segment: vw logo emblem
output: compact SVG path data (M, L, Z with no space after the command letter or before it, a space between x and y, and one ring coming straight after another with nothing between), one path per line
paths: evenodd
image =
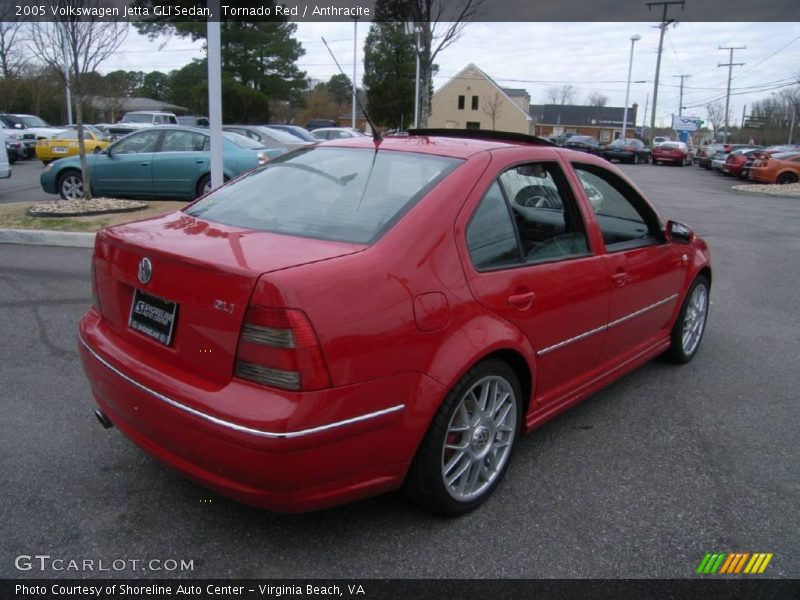
M143 284L147 284L150 280L152 275L152 265L150 260L145 256L140 262L138 268L138 277L139 281Z

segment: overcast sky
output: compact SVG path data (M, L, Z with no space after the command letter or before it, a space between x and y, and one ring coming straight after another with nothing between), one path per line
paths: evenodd
M639 124L646 101L651 106L659 33L656 23L573 23L472 23L467 26L462 37L438 56L439 73L433 82L436 89L472 61L504 87L527 88L533 103L544 103L547 88L570 83L576 88L577 103L582 104L591 93L597 91L609 97L609 106L623 106L632 35L637 34L642 38L635 46L632 80L648 83L632 83L630 104L639 103ZM679 79L675 75L686 74L684 94L684 114L705 115L704 105L711 100L724 100L728 69L717 64L729 62L729 51L718 50L719 46L748 46L734 53L734 62L747 63L733 69L730 122L739 123L744 107L780 91L781 87L800 77L800 23L717 23L683 22L668 30L665 38L656 117L666 124L679 105ZM297 37L306 51L298 65L310 77L326 80L337 71L320 38L325 36L346 73L351 77L353 61L353 23L298 23ZM177 38L150 41L132 31L119 53L102 67L104 72L116 69L169 71L203 56L200 44ZM367 23L358 23L357 64L359 85L363 72L363 46L368 28Z

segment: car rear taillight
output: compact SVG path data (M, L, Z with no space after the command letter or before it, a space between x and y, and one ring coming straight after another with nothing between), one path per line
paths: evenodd
M96 309L98 313L102 313L100 302L97 290L96 276L95 269L95 263L93 258L90 264L91 294L92 292L92 306Z
M247 311L239 340L234 374L240 378L267 386L296 391L316 390L330 387L331 382L327 367L318 339L306 315L301 310L263 307L251 305Z

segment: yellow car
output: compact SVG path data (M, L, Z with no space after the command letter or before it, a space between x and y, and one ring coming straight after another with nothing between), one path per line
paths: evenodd
M64 130L55 135L51 138L38 140L35 149L37 158L46 165L54 160L70 156L78 155L79 151L78 144L77 131L73 130ZM99 153L108 146L110 142L96 133L89 131L84 131L85 146L87 153Z

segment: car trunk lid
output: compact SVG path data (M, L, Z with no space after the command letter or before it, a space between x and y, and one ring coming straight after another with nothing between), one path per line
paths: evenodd
M105 322L114 332L158 358L179 368L191 371L212 382L224 384L232 377L238 339L254 286L262 274L357 252L367 246L342 242L318 240L251 230L204 221L178 211L163 217L115 227L99 232L95 253L95 273L100 308ZM145 257L150 263L149 281L140 270ZM170 315L173 311L172 334L168 340Z

